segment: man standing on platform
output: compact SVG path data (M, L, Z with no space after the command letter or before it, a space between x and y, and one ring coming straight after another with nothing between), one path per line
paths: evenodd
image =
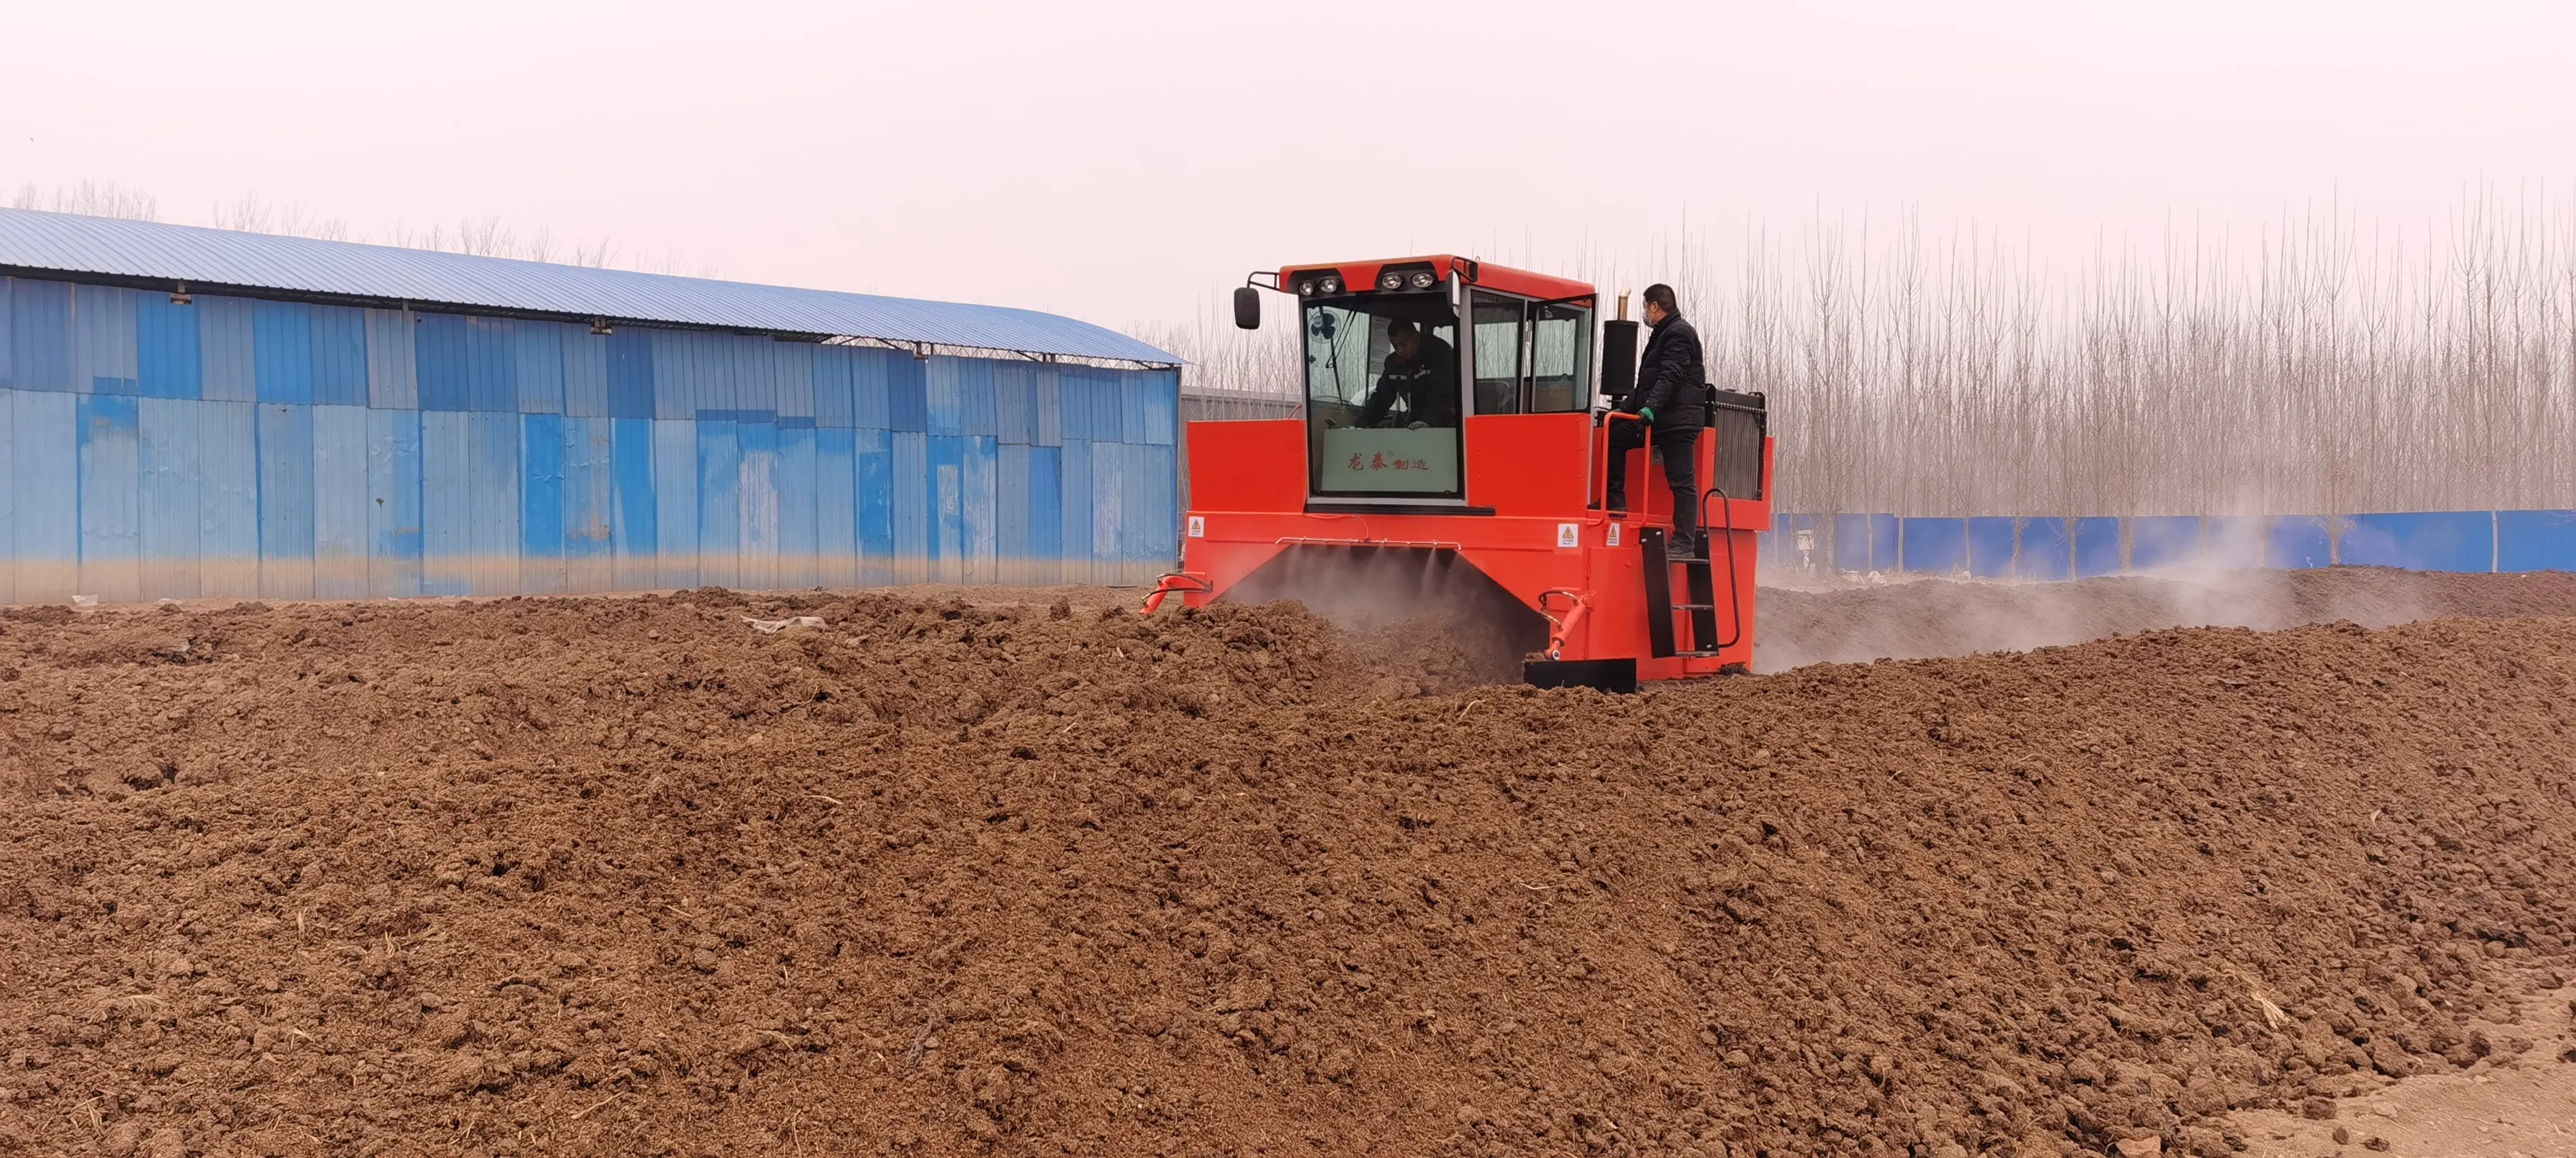
M1673 495L1673 532L1668 551L1672 558L1696 556L1698 500L1694 447L1706 420L1706 378L1700 340L1691 324L1682 317L1672 287L1659 283L1644 290L1644 317L1652 331L1642 353L1634 390L1618 402L1617 409L1639 415L1640 420L1615 419L1610 422L1605 504L1610 511L1625 511L1626 452L1647 444L1646 430L1651 427L1653 446Z

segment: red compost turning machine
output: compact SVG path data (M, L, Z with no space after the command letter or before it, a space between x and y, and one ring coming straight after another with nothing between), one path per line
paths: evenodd
M1218 599L1299 598L1326 605L1417 594L1499 625L1523 654L1530 683L1630 690L1638 683L1745 671L1753 650L1756 532L1769 526L1770 447L1763 396L1708 389L1708 427L1695 442L1703 548L1690 558L1668 558L1673 496L1649 447L1627 452L1627 511L1603 509L1611 401L1628 392L1637 369L1637 323L1621 318L1597 324L1594 286L1443 255L1305 266L1255 274L1235 296L1237 325L1259 326L1262 289L1296 298L1304 365L1303 413L1298 418L1189 422L1185 433L1189 495L1181 569L1164 577L1145 603L1149 613L1175 594L1193 608ZM1597 405L1592 363L1601 356Z

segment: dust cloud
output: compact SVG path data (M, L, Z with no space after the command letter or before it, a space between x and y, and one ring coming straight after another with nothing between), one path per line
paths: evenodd
M1372 687L1380 699L1439 694L1476 686L1519 682L1524 658L1545 645L1546 622L1453 551L1418 548L1301 546L1290 548L1226 595L1228 601L1250 604L1293 600L1344 631L1350 660L1385 672Z

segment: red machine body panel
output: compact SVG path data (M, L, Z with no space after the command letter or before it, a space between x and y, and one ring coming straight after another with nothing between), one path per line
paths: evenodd
M1174 588L1189 606L1203 606L1240 584L1286 550L1302 547L1377 547L1453 551L1519 600L1563 626L1560 660L1636 659L1639 680L1665 680L1740 670L1751 663L1756 532L1771 525L1768 498L1710 500L1705 531L1716 582L1718 631L1736 641L1714 656L1653 658L1638 529L1670 529L1670 493L1642 450L1629 452L1633 509L1621 517L1592 507L1607 439L1586 414L1473 417L1467 421L1469 497L1474 514L1307 509L1304 492L1304 425L1294 420L1188 423L1192 501L1185 523L1182 575L1194 582ZM1698 442L1700 478L1714 477L1715 439ZM1763 477L1769 478L1771 441L1762 441Z

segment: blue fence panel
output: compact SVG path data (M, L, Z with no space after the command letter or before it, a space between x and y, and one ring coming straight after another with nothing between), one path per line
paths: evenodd
M737 423L731 420L701 418L696 425L698 583L716 586L739 585L743 539L741 523L741 450Z
M1173 445L1178 435L1178 408L1179 374L1175 371L1134 371L1135 376L1145 384L1140 400L1148 409L1144 427L1145 442L1154 445Z
M653 343L650 330L628 326L615 328L608 337L604 369L607 394L607 412L611 418L650 419L655 417L654 394L655 367Z
M991 436L969 436L960 440L961 558L965 565L964 578L974 582L997 582L1000 578L997 569L999 554L998 523L998 440Z
M1899 569L1901 557L1901 526L1899 518L1892 514L1874 513L1869 516L1870 553L1873 570L1890 571Z
M137 393L157 399L195 399L200 397L202 356L198 320L201 311L193 305L175 305L167 295L149 294L139 297L136 312L137 340Z
M682 331L653 329L645 331L652 351L652 414L660 421L693 420L699 410L716 408L705 398L708 392L701 383L706 374L698 334Z
M789 496L794 484L787 471L787 430L774 421L744 421L736 428L742 458L740 496L743 534L741 586L757 590L798 585L791 577L786 556L790 535L788 523L793 504Z
M117 287L78 286L75 298L76 325L72 382L76 391L126 395L136 394L136 291Z
M253 302L244 299L198 296L192 308L198 311L201 395L204 399L247 402L256 400L256 344Z
M1059 446L1037 446L1030 449L1027 493L1029 554L1038 570L1030 576L1032 582L1061 582L1064 548L1063 449Z
M72 328L73 292L69 284L22 280L15 282L11 303L11 354L10 381L16 390L70 393L73 388Z
M962 484L963 439L959 437L932 433L926 439L926 558L939 565L933 575L944 581L962 581L963 575L957 566L966 554ZM936 408L934 404L933 425L937 425Z
M366 311L360 309L328 306L311 306L309 312L313 398L317 404L362 407L369 404L369 378Z
M314 499L312 408L308 405L258 403L258 453L259 589L262 598L307 599L313 597ZM262 389L266 394L269 381L263 366Z
M2016 550L2016 520L2009 517L1979 517L1966 520L1966 568L1971 576L1979 578L2005 578L2012 575Z
M846 426L819 426L814 432L815 545L821 572L816 581L826 586L839 587L860 583L859 558L856 432Z
M571 328L560 324L522 320L514 325L512 333L513 378L517 385L516 409L529 414L559 414L565 411L565 382L563 347Z
M1023 444L997 440L995 524L996 553L1008 576L1016 576L1028 557L1029 447ZM997 382L997 386L1007 389L1007 382Z
M367 310L368 405L381 409L418 409L416 316L407 311Z
M812 420L819 417L817 393L817 353L820 347L812 342L779 340L770 342L769 353L774 376L774 399L766 404L783 417Z
M862 350L850 352L852 377L853 425L863 429L894 430L892 394L893 368L898 362L915 362L909 356L883 350Z
M12 473L11 486L15 526L14 549L16 598L23 602L58 602L76 593L79 552L79 398L67 391L16 390L11 393ZM20 283L19 296L25 297L28 283Z
M812 360L814 416L819 427L828 429L857 426L856 369L856 352L847 347L816 347Z
M200 536L199 582L202 595L210 597L245 597L258 595L259 555L259 471L256 404L249 401L206 401L198 411L199 459L203 482L199 492Z
M2333 520L2319 516L2279 516L2270 519L2264 531L2262 566L2279 569L2304 569L2329 567L2333 562Z
M474 490L471 508L471 553L474 591L479 594L506 594L518 590L522 475L520 414L505 410L475 411L466 415L468 469Z
M388 598L418 596L423 592L422 475L422 417L417 410L369 409L368 486L367 490L370 544L369 589L374 596Z
M319 598L365 598L369 593L370 528L368 475L369 413L362 405L317 405L311 409L314 494L314 595ZM359 366L357 395L363 399L363 365Z
M561 516L567 590L580 593L614 589L612 543L614 518L613 457L613 421L604 417L565 417L562 456L564 479Z
M2082 517L2074 520L2073 566L2076 579L2116 574L2124 569L2122 537L2122 520L2112 517Z
M862 583L880 584L893 582L897 537L895 507L893 432L874 428L858 430L853 439L856 463L855 499L857 511Z
M2416 570L2458 572L2492 572L2496 565L2495 515L2491 511L2369 514L2354 516L2343 529L2337 551L2338 561L2345 565L2382 566Z
M1900 521L1901 570L1940 574L1954 574L1965 569L1967 564L1966 520L1958 518L1907 518Z
M928 436L922 433L897 430L892 437L892 500L894 533L893 560L897 575L911 581L924 577L922 570L932 558L932 539L936 532L932 518L934 495L929 465Z
M1036 385L1034 445L1061 447L1064 440L1062 376L1058 368L1050 366L1037 369Z
M656 502L659 586L670 588L691 588L699 585L699 479L697 423L693 420L654 419L650 424L653 443L652 478Z
M2129 571L2144 571L2189 565L2197 561L2200 553L2202 519L2197 516L2143 516L2129 519Z
M138 400L138 430L140 441L140 539L142 598L198 598L199 594L201 454L198 416L203 404L193 400L147 396Z
M1064 560L1062 582L1087 582L1093 578L1095 503L1094 467L1092 457L1094 446L1089 440L1067 437L1060 447L1061 548L1059 557Z
M817 430L811 418L783 419L778 430L778 463L780 586L809 587L825 583L818 553L818 525L819 511Z
M422 532L423 536L422 593L428 595L471 595L473 582L473 521L466 412L459 409L423 411L421 422ZM422 387L426 395L429 385L425 374Z
M516 329L518 323L504 319L468 317L466 329L466 343L468 386L468 409L479 412L515 413L520 410Z
M1121 538L1126 516L1124 501L1127 489L1123 484L1125 457L1120 451L1121 443L1096 441L1091 444L1092 517L1091 556L1095 563L1094 576L1097 581L1116 582L1122 573L1116 565L1122 559ZM1097 420L1101 415L1095 410L1093 417Z
M957 359L957 377L959 396L959 432L969 437L994 437L997 433L996 401L993 374L994 363L987 359Z
M559 347L563 379L563 413L569 417L609 418L608 384L609 338L586 332L582 327L566 327Z
M534 413L521 416L519 539L517 546L521 576L521 589L529 593L561 593L567 584L563 561L566 536L565 515L568 477L565 452L567 432L564 418L551 413Z
M1181 532L1178 493L1176 448L1168 444L1148 444L1136 448L1141 466L1135 478L1145 498L1148 517L1141 527L1142 560L1165 566L1177 565L1179 538Z
M1037 374L1034 366L997 365L993 368L996 435L1002 443L1024 445L1031 443L1036 437Z
M2495 512L2496 571L2514 573L2549 571L2576 572L2576 510L2515 510Z
M459 315L421 314L415 328L416 381L419 408L428 411L463 411L469 409L472 394L467 319Z
M648 418L610 418L612 433L611 459L613 518L611 530L614 580L619 588L628 590L660 586L659 564L661 519L655 480L655 423Z
M141 494L142 468L136 397L94 393L78 399L79 527L79 580L85 592L110 601L132 601L140 597Z
M930 361L897 354L879 359L885 376L887 409L891 429L906 432L926 432L929 425L929 406L926 368Z
M2019 520L2017 545L2012 572L2015 578L2032 581L2062 581L2073 578L2075 567L2074 544L2069 532L2070 520L2062 518L2027 518ZM2116 563L2116 522L2112 543Z
M308 406L314 401L311 308L300 303L259 301L253 304L253 364L258 402Z
M0 390L11 389L15 366L11 335L14 322L15 279L0 276ZM10 581L7 567L0 567L0 588ZM5 504L0 504L0 509L5 509Z
M1119 441L1131 444L1144 444L1151 441L1151 432L1157 412L1150 395L1151 391L1145 374L1135 371L1117 371L1115 381L1120 410Z

